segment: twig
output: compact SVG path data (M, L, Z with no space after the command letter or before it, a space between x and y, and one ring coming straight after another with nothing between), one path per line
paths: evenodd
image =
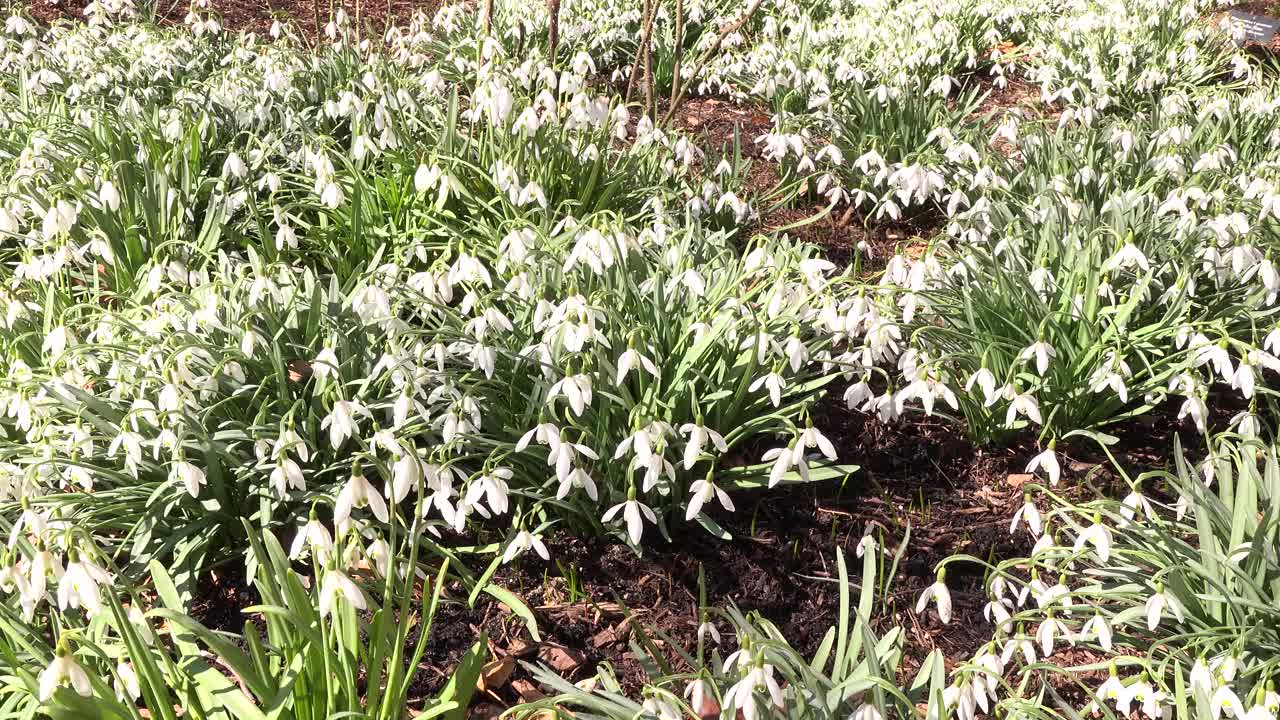
M671 94L671 103L675 103L680 88L681 80L680 74L683 49L683 0L675 0L674 56L673 75Z
M763 0L754 0L753 4L739 20L724 27L717 37L712 47L703 54L691 75L691 82L695 81L710 60L719 50L725 38L730 34L739 30L752 17L762 4ZM668 124L678 108L680 102L683 98L685 88L682 86L674 98L662 122L663 125Z
M645 49L648 43L648 38L652 30L653 18L656 13L651 8L654 3L649 0L644 0L642 13L643 23L642 35L627 83L624 99L624 103L630 102L636 76L639 72Z
M485 32L487 36L492 33L493 9L493 0L486 0L485 7Z

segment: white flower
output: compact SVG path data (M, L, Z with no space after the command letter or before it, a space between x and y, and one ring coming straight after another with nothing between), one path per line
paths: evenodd
M700 479L691 484L690 489L691 496L686 513L686 520L690 521L700 513L703 505L714 497L718 499L720 503L726 510L731 512L735 511L735 507L727 494L708 479Z
M1129 694L1128 690L1115 674L1111 674L1108 678L1093 694L1096 701L1109 701L1115 704L1118 710L1123 703L1124 709L1122 715L1128 715Z
M536 535L522 529L508 545L503 555L502 561L505 565L532 548L544 560L549 560L549 553L540 535Z
M815 427L809 426L798 437L792 451L798 464L799 458L803 457L805 449L815 447L828 459L834 461L838 458L833 444Z
M1150 266L1147 257L1131 242L1127 242L1105 262L1102 268L1102 273L1107 273L1117 269L1131 269L1136 267L1145 272L1150 272Z
M313 516L296 534L292 543L289 555L290 559L296 560L303 556L304 551L309 550L321 564L326 564L328 556L332 552L334 545L333 539L327 528Z
M114 581L108 572L91 561L82 558L68 563L58 585L57 596L59 609L76 608L83 608L89 618L95 617L103 608L100 584L110 585Z
M749 391L754 392L763 386L767 389L771 401L774 407L779 407L781 403L782 390L786 387L786 380L779 374L775 372L771 372L755 379L749 387Z
M398 503L405 499L411 491L416 492L423 478L423 472L422 463L414 452L404 452L396 461L393 466L389 494L393 502Z
M628 348L619 358L615 383L621 385L632 368L640 366L655 378L661 378L661 374L654 362L633 348Z
M1042 531L1042 525L1040 512L1028 494L1024 499L1024 505L1016 511L1011 521L1009 528L1010 534L1015 534L1018 526L1021 521L1025 521L1029 530L1033 536L1038 537Z
M55 657L46 669L41 672L38 682L38 698L41 703L46 702L52 698L56 690L65 683L70 685L75 692L84 697L90 697L92 693L90 679L84 670L65 647L60 647Z
M318 379L324 379L337 376L339 368L339 362L333 350L328 347L324 347L317 355L312 362L312 371L314 376Z
M921 593L916 603L915 612L919 614L923 613L931 599L935 603L939 618L945 625L950 623L952 612L952 599L940 573L938 579Z
M1041 622L1036 634L1037 639L1040 643L1043 658L1053 655L1054 650L1055 638L1062 637L1069 645L1074 646L1075 640L1067 626L1051 616Z
M1037 399L1029 393L1014 394L1006 414L1006 426L1011 427L1019 414L1023 415L1037 424L1042 424L1042 420Z
M1094 617L1087 621L1081 631L1079 638L1082 642L1091 638L1095 639L1105 652L1110 652L1112 648L1112 631L1109 621L1100 613L1096 613Z
M1100 522L1100 516L1095 516L1093 523L1078 535L1073 546L1073 552L1079 553L1085 547L1086 543L1093 545L1100 561L1105 564L1109 559L1112 542L1112 536L1110 530Z
M580 417L592 400L592 386L591 377L585 373L566 377L558 381L549 389L547 398L549 403L562 394L568 401L575 415Z
M756 720L762 716L755 700L755 695L758 690L767 690L774 704L779 707L783 706L784 697L781 689L773 675L773 666L767 664L750 669L745 676L726 691L723 703L736 707L745 720Z
M602 517L602 522L611 522L621 509L626 524L629 538L632 544L638 545L643 535L643 523L642 516L651 523L656 524L657 518L652 509L632 498L608 509Z
M335 607L335 601L339 596L343 598L354 608L358 610L365 610L368 606L367 600L363 592L355 582L343 572L339 570L330 569L326 571L322 583L319 604L319 611L322 618L329 615Z
M1218 720L1224 715L1235 718L1243 718L1245 713L1242 702L1235 692L1226 684L1222 684L1216 690L1210 699L1210 710L1214 720Z
M357 416L371 417L370 413L364 405L356 401L343 401L336 402L330 413L321 421L321 429L328 428L331 443L334 449L339 448L346 440L359 431Z
M385 523L389 521L388 508L380 493L370 484L358 468L353 468L352 475L337 496L334 507L334 523L339 529L340 537L349 520L352 510L357 507L368 507L379 521Z
M192 464L183 460L176 460L171 467L169 477L171 483L181 484L189 495L194 498L198 496L201 487L207 483L204 471Z
M1051 359L1056 356L1056 352L1050 344L1041 340L1022 350L1017 359L1021 362L1024 362L1034 358L1036 365L1037 373L1042 377L1047 370Z
M1144 606L1148 630L1153 632L1163 619L1164 610L1168 609L1180 623L1184 621L1183 609L1180 602L1163 588L1161 584L1157 583L1156 592L1147 599Z
M1031 459L1025 470L1026 473L1033 473L1038 469L1043 470L1048 477L1051 485L1056 487L1059 482L1061 474L1061 469L1054 450L1054 444L1051 442L1048 448Z
M117 699L123 702L127 700L135 701L139 699L141 695L140 681L131 663L121 662L116 665L116 676L115 687Z
M714 430L698 424L686 423L680 427L680 432L689 436L683 454L683 465L685 469L691 469L701 455L706 442L710 440L715 448L722 453L728 452L728 447L722 435Z
M1206 700L1211 696L1215 685L1213 674L1204 658L1201 657L1196 660L1189 674L1189 683L1193 692L1201 694Z
M474 505L483 497L487 500L489 508L494 514L501 515L506 513L509 507L507 480L513 478L513 472L510 468L500 467L482 474L468 487L465 499L468 504Z

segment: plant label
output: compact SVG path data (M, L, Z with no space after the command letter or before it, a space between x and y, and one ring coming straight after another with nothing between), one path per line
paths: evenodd
M1257 15L1237 10L1231 10L1229 15L1243 24L1244 32L1244 37L1240 44L1253 42L1268 45L1280 30L1280 18Z

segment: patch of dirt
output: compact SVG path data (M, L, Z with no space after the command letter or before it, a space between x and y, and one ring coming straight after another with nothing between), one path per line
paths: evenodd
M803 208L778 208L765 215L751 232L776 232L785 228L788 235L794 239L819 246L829 260L841 268L853 264L858 276L867 277L884 268L889 258L901 251L918 258L931 239L941 231L944 220L934 212L923 211L897 221L887 220L875 221L853 207L839 207L828 213L825 204Z

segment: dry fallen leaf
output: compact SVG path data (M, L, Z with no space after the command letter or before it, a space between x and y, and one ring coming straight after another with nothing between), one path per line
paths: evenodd
M289 380L293 382L299 382L304 381L310 377L312 373L312 367L311 362L303 359L295 359L288 362L287 368Z
M522 702L533 702L545 697L545 695L535 684L528 680L523 679L519 679L511 682L511 687L518 695Z
M1024 484L1032 480L1034 476L1030 474L1020 473L1009 474L1007 478L1007 484L1012 487L1020 487Z
M566 674L578 668L585 661L585 656L579 651L559 646L549 645L543 645L538 652L538 658L544 663L561 674Z
M505 686L515 669L516 661L514 655L507 655L503 657L488 663L483 667L477 681L477 690L484 692L493 692Z

